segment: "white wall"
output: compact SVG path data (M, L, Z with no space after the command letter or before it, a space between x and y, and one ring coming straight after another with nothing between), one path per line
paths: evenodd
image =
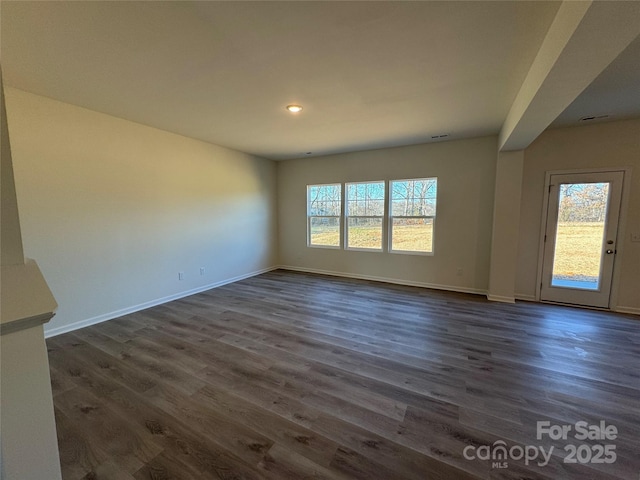
M457 290L484 293L488 286L497 141L497 136L367 151L288 161L278 162L278 204L280 263L284 266L314 271L326 271L349 275L389 279L404 283L427 285ZM306 185L311 184L416 178L438 176L438 197L433 256L425 256L312 248L306 247ZM457 268L462 268L462 275L457 275Z
M525 151L523 177L516 291L518 296L528 298L535 295L543 201L545 176L546 171L611 167L632 167L627 210L621 218L622 234L619 238L615 273L619 286L617 298L613 298L613 308L640 313L640 243L631 243L631 232L640 233L640 120L629 120L585 126L547 130Z
M499 152L497 156L493 219L490 272L488 299L495 301L515 303L515 283L519 229L522 175L523 168L524 150Z
M0 231L0 256L2 265L15 265L24 263L24 257L16 195L9 135L6 118L6 112L4 96L4 86L1 74L0 75L0 139L0 190L2 197L0 204L0 217L2 221L2 227Z
M6 99L25 256L36 258L59 304L57 315L47 327L49 333L58 333L73 326L118 315L126 311L270 268L277 264L276 197L276 165L270 161L13 89L6 88ZM183 281L178 280L178 271L186 273ZM199 267L205 267L206 275L200 276Z

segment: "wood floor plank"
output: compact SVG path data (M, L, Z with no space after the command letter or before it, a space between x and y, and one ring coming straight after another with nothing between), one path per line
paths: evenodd
M83 478L86 480L93 479L107 479L130 480L135 480L134 476L125 470L113 460L107 460L107 461L99 465Z
M321 435L309 429L249 402L236 395L230 394L211 387L205 387L194 396L194 400L201 400L216 411L240 422L245 426L255 431L263 431L274 442L288 449L296 452L324 467L328 467L338 448L338 444Z
M72 333L46 340L48 344L53 351L49 353L50 361L56 366L55 359L61 357L62 366L71 359L77 359L83 367L66 367L71 369L70 373L71 377L82 377L83 372L91 368L98 370L110 376L118 382L137 392L142 392L154 387L157 383L154 379L129 367L114 357L84 342Z
M259 377L253 377L251 383L260 388L282 397L283 402L296 401L317 411L330 412L337 417L358 425L363 425L382 435L389 435L397 429L399 421L381 413L376 412L344 399L336 392L331 393L311 387L291 379L286 379L268 370L261 373ZM228 388L234 388L240 383L247 380L245 376L223 371L222 375L232 385ZM204 372L211 381L221 384L225 379L219 379L220 372L207 368Z
M397 478L421 480L428 478L434 480L444 480L455 478L460 480L471 479L476 477L446 464L431 456L424 455L417 451L400 444L391 439L380 436L368 430L349 423L327 414L323 414L314 421L312 428L333 439L349 451L353 451L375 462L392 466Z
M147 392L149 403L159 408L169 415L184 423L192 425L193 430L200 437L214 441L251 466L257 464L274 443L269 437L244 426L241 422L232 417L228 417L202 400L202 397L185 396L179 391L167 386L159 386L151 392Z
M495 304L479 296L277 270L47 340L63 476L64 480L219 479L276 480L300 479L513 480L589 479L610 480L636 478L640 469L640 320L634 316L531 303ZM604 441L536 438L538 421L574 425L579 422L615 424L619 435L612 441L617 455L615 463L565 463L567 442L591 447ZM490 447L498 442L521 449L531 445L554 449L546 466L513 458L501 469L489 459L466 458L464 448Z
M317 480L348 480L349 476L345 475L336 469L329 469L315 463L303 456L276 443L269 451L258 465L261 470L268 473L275 478L282 479L305 479L307 478Z
M327 369L320 370L312 365L300 365L300 363L292 363L288 364L275 364L269 368L269 372L279 375L288 381L297 381L305 384L311 389L319 389L328 392L338 388L342 399L387 416L391 418L400 420L404 417L406 406L403 402L394 400L382 395L379 395L374 391L341 381L338 376ZM237 337L227 337L226 335L219 340L224 342L228 341L234 345L247 345ZM298 355L300 362L304 359L304 355ZM279 354L274 354L274 358L280 358Z
M60 371L58 366L50 365L50 378L52 393L55 396L61 393L63 393L73 388L77 385L67 377L64 373Z
M130 423L118 415L103 401L86 390L74 389L57 396L55 401L57 406L70 420L77 428L81 425L85 434L90 434L91 442L107 454L127 472L133 473L163 450L154 440L149 433Z
M164 470L167 474L180 473L171 471L183 463L189 467L184 474L186 478L189 469L195 470L194 475L198 478L218 478L218 474L238 475L242 478L263 478L259 474L218 444L210 441L197 433L188 422L184 423L155 406L139 393L128 388L103 370L86 368L85 363L69 354L65 363L67 375L82 388L87 390L87 398L91 399L96 395L104 400L117 415L128 420L131 425L149 432L155 442L165 449L146 464L149 468L142 467L136 472L135 476L158 475ZM92 435L88 422L83 422L85 429L80 432ZM109 456L103 455L100 462L95 462L94 469L103 464Z
M109 461L109 455L99 449L95 443L91 441L91 436L85 437L82 432L83 426L77 429L67 417L57 406L54 410L56 424L60 461L63 478L67 480L74 480L83 478L89 473L98 465L105 461Z

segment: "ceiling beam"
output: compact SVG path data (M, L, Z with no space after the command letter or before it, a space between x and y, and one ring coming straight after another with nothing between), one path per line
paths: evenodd
M521 150L525 148L551 124L580 94L640 33L640 2L564 1L561 6L513 103L500 132L499 147L501 151Z

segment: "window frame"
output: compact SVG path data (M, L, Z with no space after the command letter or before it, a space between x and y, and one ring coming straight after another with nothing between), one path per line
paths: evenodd
M307 246L311 248L342 249L343 247L343 233L344 201L343 202L344 194L343 183L324 183L320 184L307 184L307 221ZM310 195L312 187L329 187L327 186L337 187L340 194L339 203L340 201L339 215L311 215L311 200ZM312 237L311 230L312 218L325 218L329 219L334 218L338 220L338 245L331 245L311 244Z
M430 177L388 180L388 208L387 223L388 234L387 253L409 255L434 256L435 252L435 236L436 226L437 206L438 176ZM393 215L393 183L398 182L407 182L428 181L435 180L436 193L434 198L435 202L434 211L433 215ZM397 218L404 219L431 219L432 228L431 239L431 251L409 250L399 250L393 248L393 229L394 225L393 221Z
M388 180L372 180L368 181L344 182L344 200L343 204L344 222L344 237L343 242L344 246L344 250L370 252L374 252L385 253L385 239L386 233L385 222L387 218L387 208ZM382 184L383 196L382 200L383 210L382 215L349 215L349 202L348 193L350 185L362 185L364 184ZM370 219L381 219L381 237L380 248L354 247L349 247L349 218Z

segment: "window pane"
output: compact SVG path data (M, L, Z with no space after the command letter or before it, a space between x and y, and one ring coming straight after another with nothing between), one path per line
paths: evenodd
M340 216L340 201L313 201L311 204L309 214L311 216Z
M354 216L382 216L384 213L385 189L384 182L368 182L366 183L357 183L347 184L346 188L347 202L347 215Z
M307 211L308 221L307 226L308 230L307 235L309 246L316 246L341 247L340 223L341 209L341 184L325 184L323 185L309 185L307 188Z
M382 249L382 218L365 218L349 217L347 225L347 244L348 248L353 248Z
M341 201L341 190L340 185L313 185L308 187L308 215L313 216L323 216L337 216L341 215L340 209Z
M429 218L420 219L404 218L392 218L392 244L391 249L395 251L406 251L431 253L433 250L433 219Z
M309 241L310 245L323 246L340 246L340 218L314 217L310 219L310 230Z
M602 251L604 243L605 224L609 192L609 183L584 183L580 184L560 184L558 218L552 279L551 285L555 287L563 287L590 290L599 290Z
M429 179L422 179L393 181L390 183L391 201L391 216L435 216L436 210L437 178L431 178Z

